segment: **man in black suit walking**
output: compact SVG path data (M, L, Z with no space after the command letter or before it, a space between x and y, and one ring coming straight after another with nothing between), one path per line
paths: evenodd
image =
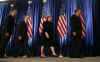
M9 15L5 18L1 25L1 42L0 55L1 58L4 57L5 51L9 40L12 34L13 29L14 27L15 21L15 17L18 13L18 10L17 9L13 9Z
M80 17L81 11L80 9L76 9L75 12L76 13L72 16L71 16L70 20L71 24L71 30L72 40L70 52L70 56L73 57L81 57L80 54L81 54L82 42L82 26Z
M22 48L24 52L23 52L25 56L26 54L29 58L31 55L31 53L29 49L28 42L28 36L27 32L28 28L27 21L29 20L22 20L24 21L19 21L16 26L16 32L15 39L17 40L17 44L16 42L14 48ZM24 19L29 15L27 14L25 14L24 17ZM21 54L22 54L22 53L21 52Z

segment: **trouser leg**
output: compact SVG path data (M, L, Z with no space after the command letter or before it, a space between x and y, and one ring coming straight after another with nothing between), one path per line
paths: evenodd
M4 57L3 56L5 55L6 51L6 47L8 44L8 42L9 38L2 37L1 42L1 51L0 55L1 54L0 56Z

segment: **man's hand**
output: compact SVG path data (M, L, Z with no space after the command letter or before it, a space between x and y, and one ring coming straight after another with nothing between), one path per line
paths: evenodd
M78 34L76 32L72 32L72 35L75 36Z
M5 37L9 37L9 33L7 31L5 34Z
M46 31L45 34L46 38L50 39L49 38L49 35Z
M18 40L22 40L22 36L18 36Z

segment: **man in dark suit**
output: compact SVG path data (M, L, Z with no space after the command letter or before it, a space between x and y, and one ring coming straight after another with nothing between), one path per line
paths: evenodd
M73 57L80 57L81 50L82 46L82 26L80 17L81 11L80 9L76 9L75 12L76 13L72 16L71 16L70 20L71 26L71 30L72 40L70 52L70 56Z
M27 20L23 20L25 21L19 21L16 26L16 32L15 39L17 40L15 44L15 48L19 48L17 49L22 48L23 49L25 56L26 54L29 58L31 55L31 53L29 49L28 42L28 38L27 31L28 29ZM26 18L28 15L26 13L24 17ZM21 52L21 54L22 54L22 53Z
M4 20L3 22L2 20L1 29L1 44L0 53L0 57L4 57L5 51L9 40L12 34L13 29L14 27L15 21L15 17L18 13L18 10L17 9L13 9L10 14L10 15L7 16Z

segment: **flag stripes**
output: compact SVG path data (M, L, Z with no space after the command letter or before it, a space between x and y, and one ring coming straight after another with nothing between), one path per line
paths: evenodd
M86 35L86 27L84 19L82 14L80 15L82 27L82 36L85 37Z
M48 16L44 16L46 17L41 18L39 29L39 34L41 37L43 28L43 23L46 21Z
M25 18L28 28L27 35L28 33L28 38L31 38L32 36L32 20L30 16L28 16Z
M59 18L57 26L57 30L58 34L60 37L61 38L63 38L67 33L67 27L66 20L66 16L64 15L60 15Z

